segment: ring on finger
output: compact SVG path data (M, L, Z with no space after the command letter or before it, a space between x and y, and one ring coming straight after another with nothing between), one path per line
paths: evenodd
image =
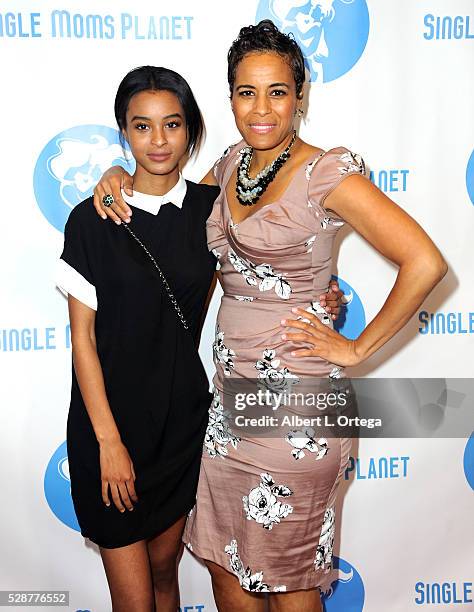
M110 207L114 202L115 201L113 195L111 194L107 194L103 196L102 201L103 205L106 207Z

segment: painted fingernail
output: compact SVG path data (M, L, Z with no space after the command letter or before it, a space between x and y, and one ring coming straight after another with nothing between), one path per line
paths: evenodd
M101 218L104 220L108 219L107 218L107 216L105 215L101 215Z
M280 323L281 323L282 326L285 326L286 324L286 319L282 319Z
M326 312L330 313L329 312L331 311L330 307L325 307Z
M122 223L122 222L118 220L119 221L115 221L116 224L119 225Z
M298 310L300 310L296 307L294 307L291 309L293 313L298 313Z
M292 351L291 354L292 356L296 356L296 352L294 351Z
M288 335L285 334L281 335L281 338L284 340L288 339L287 338L287 336Z

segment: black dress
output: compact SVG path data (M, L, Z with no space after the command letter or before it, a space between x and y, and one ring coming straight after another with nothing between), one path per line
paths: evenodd
M194 506L203 441L210 402L207 378L197 350L198 337L205 303L216 265L215 257L207 249L205 223L219 190L214 187L187 182L187 191L181 210L172 204L164 204L156 215L134 207L130 226L154 255L163 271L190 327L190 332L183 328L150 261L124 228L98 217L89 198L74 208L66 225L64 250L60 258L95 287L98 305L95 322L97 349L103 372L108 400L123 442L132 458L136 475L135 487L139 499L133 511L119 512L112 501L109 508L102 501L98 444L73 371L71 399L67 428L67 441L72 497L82 535L103 547L115 548L155 536L188 512Z

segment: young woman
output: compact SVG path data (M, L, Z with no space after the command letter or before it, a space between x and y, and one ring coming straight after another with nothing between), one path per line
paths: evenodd
M71 212L65 231L65 243L60 262L58 286L68 294L74 367L67 435L72 497L82 534L98 544L109 584L114 612L175 611L179 604L177 566L185 517L194 504L202 445L210 399L206 376L197 352L197 341L207 297L217 262L206 246L205 223L219 189L184 181L178 167L184 156L198 150L204 130L198 106L186 81L172 70L145 66L126 74L118 89L115 102L116 121L136 161L134 196L126 199L135 213L131 229L152 253L170 285L188 329L185 328L150 258L124 227L102 223L86 199Z
M279 32L272 22L266 21L242 29L229 52L228 76L234 119L244 141L228 149L205 179L222 188L207 224L208 247L219 257L224 291L219 313L214 351L216 367L214 399L202 460L196 506L188 521L183 540L209 566L217 607L224 612L264 612L266 604L261 593L268 592L270 611L321 611L320 592L329 589L335 526L335 498L350 452L350 439L311 439L306 453L292 452L291 436L268 438L233 433L230 427L222 431L222 403L226 394L225 381L259 377L271 387L274 380L342 377L343 367L358 364L375 352L405 324L446 271L444 259L421 227L367 179L363 159L341 146L327 152L296 137L293 118L302 111L305 70L303 56L295 40ZM356 340L350 340L335 332L317 297L328 284L332 267L331 250L337 231L346 221L385 257L400 267L397 279L381 310ZM104 188L119 200L120 174L109 174L97 191L99 197ZM119 201L114 215L127 220L126 207ZM96 204L99 214L105 215L98 198Z

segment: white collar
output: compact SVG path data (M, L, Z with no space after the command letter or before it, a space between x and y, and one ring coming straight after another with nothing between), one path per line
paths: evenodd
M132 196L127 195L122 189L122 197L128 204L134 206L152 214L157 215L161 207L161 205L169 202L181 209L187 190L187 185L185 180L180 173L178 181L172 188L170 191L163 195L156 195L144 194L134 190Z

